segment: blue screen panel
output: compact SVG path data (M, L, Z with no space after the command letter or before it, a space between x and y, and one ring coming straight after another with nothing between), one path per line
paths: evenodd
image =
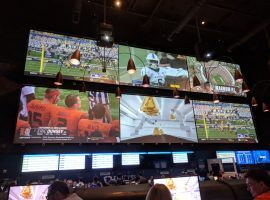
M253 154L254 160L256 164L265 163L270 163L270 159L269 152L268 150L257 150L253 151Z
M237 163L241 165L242 164L254 164L254 161L253 156L251 151L236 151L236 157Z

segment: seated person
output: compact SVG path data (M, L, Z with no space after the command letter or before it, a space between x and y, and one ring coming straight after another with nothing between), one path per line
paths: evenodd
M81 198L75 193L70 194L69 191L68 187L66 183L60 181L56 181L49 186L48 191L46 198L46 199L51 200L82 200L82 198Z
M156 185L152 186L148 192L146 197L145 200L172 200L171 192L170 191L165 185L161 184L154 184Z
M250 169L245 175L247 187L247 189L252 195L254 199L255 200L270 200L270 178L269 174L265 171L260 169Z
M93 179L92 183L90 185L91 188L103 187L102 183L100 182L97 176L96 175Z

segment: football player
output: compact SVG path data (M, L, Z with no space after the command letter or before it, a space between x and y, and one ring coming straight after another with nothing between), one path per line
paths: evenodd
M57 107L52 111L50 124L49 125L53 127L66 127L68 135L71 136L77 136L78 127L78 123L80 119L85 118L87 118L87 114L84 112L79 110L81 107L81 101L79 96L78 95L68 94L65 99L65 103L67 107Z
M46 89L43 100L40 100L36 99L31 101L27 104L28 116L28 121L30 125L32 128L47 127L49 123L50 119L51 111L53 109L55 109L56 105L59 100L60 95L60 91L56 89L48 89L50 88Z
M150 85L155 86L163 86L165 83L166 72L165 68L161 68L159 67L160 61L157 55L153 53L149 53L146 58L147 62L147 67L146 65L143 69L142 67L141 73L142 77L145 75L147 75L149 77Z

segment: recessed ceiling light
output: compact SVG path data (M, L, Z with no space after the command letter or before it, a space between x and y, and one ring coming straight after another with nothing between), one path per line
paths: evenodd
M121 5L121 1L120 0L116 0L115 2L115 6L120 7Z

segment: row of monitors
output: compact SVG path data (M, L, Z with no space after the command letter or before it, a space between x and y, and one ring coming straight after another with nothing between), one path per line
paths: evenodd
M119 142L126 143L234 143L257 143L257 138L249 105L245 104L222 103L216 104L205 101L193 101L189 104L185 104L183 99L129 95L123 95L120 101L111 93L89 91L84 93L74 90L58 89L27 86L22 88L20 100L20 106L14 140L15 143L115 143Z
M23 156L22 171L23 172L49 171L60 170L74 170L85 169L85 160L86 156L92 156L92 169L106 169L113 168L113 155L121 155L121 163L123 166L140 165L140 155L145 154L159 154L159 152L141 152L139 153L109 153L87 154L47 154L25 155ZM166 152L168 154L172 155L173 163L188 163L188 154L193 152ZM167 168L162 166L156 168ZM155 163L161 165L163 163ZM160 152L164 154L165 152ZM163 164L166 165L166 163Z
M236 69L240 71L240 67L236 64L217 61L202 62L198 62L195 57L186 56L120 45L115 45L111 48L98 47L96 41L87 39L31 30L29 35L28 48L25 66L25 75L44 77L55 77L60 68L65 79L74 80L82 80L92 82L116 84L136 86L141 86L144 74L148 75L151 87L160 88L177 88L194 92L213 93L237 96L246 96L242 91L242 83L235 82L234 75ZM69 61L70 57L78 47L81 54L81 66L73 66ZM131 54L137 69L135 73L131 75L127 73L127 64ZM199 80L201 87L193 87L193 78L195 74ZM105 57L105 65L104 62L104 55Z
M191 176L189 177L180 177L172 178L154 179L154 184L163 184L167 186L171 193L172 197L172 199L180 199L197 200L201 200L200 189L199 185L198 178L197 176ZM46 199L47 194L49 185L29 185L27 186L14 186L10 187L9 194L9 198L7 198L11 200L24 199L30 199L41 200Z
M121 155L121 162L122 166L140 166L140 155L146 154L151 155L156 154L154 155L166 154L167 157L171 156L173 163L177 164L182 163L189 163L188 154L193 153L191 150L187 152L145 152L123 153L108 153L86 154L47 154L25 155L23 157L22 168L22 172L48 171L57 170L78 170L85 169L86 161L85 162L86 156L92 156L92 169L106 169L113 168L114 164L113 155ZM253 151L216 151L217 158L222 159L222 163L232 163L235 161L238 165L253 164L270 164L269 150L255 150ZM153 162L155 168L167 168L167 165L166 161L162 161L158 162Z
M269 152L268 150L255 150L253 151L218 151L216 152L217 158L221 158L223 163L231 163L235 162L240 165L251 164L263 164L270 163L270 159Z

